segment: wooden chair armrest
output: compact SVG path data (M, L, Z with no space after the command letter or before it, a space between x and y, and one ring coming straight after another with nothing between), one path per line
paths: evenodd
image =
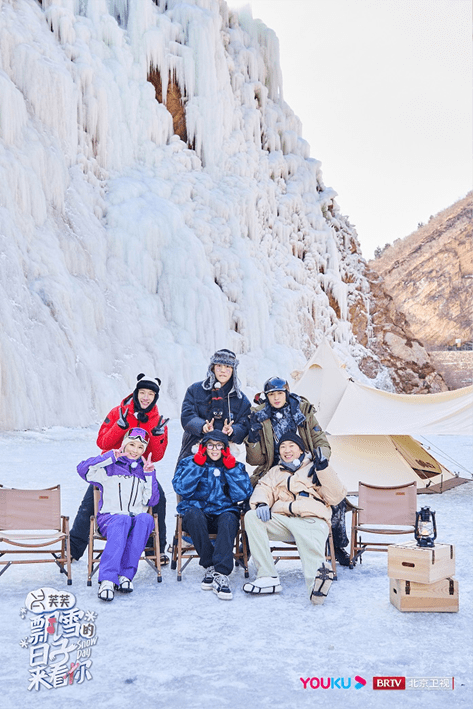
M359 507L347 497L344 498L346 503L347 510L358 509L363 509ZM358 496L356 496L357 501L358 500Z
M351 512L360 511L364 509L364 508L358 506L348 501L347 502L347 512L349 511Z

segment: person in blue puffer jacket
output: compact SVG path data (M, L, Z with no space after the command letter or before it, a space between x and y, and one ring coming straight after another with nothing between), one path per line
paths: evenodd
M222 431L215 430L202 436L197 454L185 458L178 463L173 480L173 488L181 498L177 507L177 512L183 515L183 528L191 537L200 559L200 565L205 568L205 574L200 586L204 590L213 590L221 600L230 600L232 596L228 576L233 569L233 546L238 527L242 504L249 498L253 491L249 476L243 464L236 461L230 452L228 438ZM209 534L217 534L214 546L209 538Z

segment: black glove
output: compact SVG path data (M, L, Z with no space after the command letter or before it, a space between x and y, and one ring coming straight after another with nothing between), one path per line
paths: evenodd
M117 421L117 425L122 429L125 430L129 428L129 424L127 420L128 411L128 407L123 410L120 406L119 411L119 417Z
M165 430L165 426L169 420L169 418L165 419L161 415L158 420L157 425L151 430L151 434L155 436L162 435L164 434Z
M245 499L247 500L240 501L236 503L236 505L241 512L245 513L250 510L249 499Z
M321 484L318 478L317 474L317 470L315 466L315 463L313 463L310 469L308 474L308 478L312 478L312 484L316 486L321 486Z
M312 478L312 484L317 486L321 485L320 481L317 475L317 471L325 469L328 465L328 461L322 453L320 447L319 447L313 451L313 458L314 462L309 471L308 476L310 478Z
M314 463L316 470L325 470L328 466L328 459L324 456L322 452L321 447L318 447L314 450L313 455Z
M268 522L271 518L271 510L269 506L265 503L258 503L256 510L256 514L259 519L264 522Z
M250 431L248 435L248 443L255 443L259 441L260 433L262 429L262 424L257 420L255 412L252 412L250 416Z

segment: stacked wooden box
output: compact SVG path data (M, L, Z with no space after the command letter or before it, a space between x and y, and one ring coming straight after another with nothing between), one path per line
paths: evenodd
M458 581L452 578L455 572L455 551L453 545L443 544L437 544L433 547L418 547L415 541L406 543L388 546L388 575L390 579L390 599L392 604L401 611L436 612L459 612L459 600Z

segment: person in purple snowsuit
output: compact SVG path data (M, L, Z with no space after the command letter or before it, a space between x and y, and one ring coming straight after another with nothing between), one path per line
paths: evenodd
M138 563L154 525L153 517L147 512L148 506L156 505L159 499L159 490L150 454L147 459L142 458L148 443L148 434L143 428L132 428L126 433L120 450L108 452L102 455L90 458L80 463L77 468L79 475L88 482L97 486L101 492L97 520L99 531L107 540L101 559L99 569L99 598L106 601L114 600L114 589L124 593L133 591L132 580L136 574Z

